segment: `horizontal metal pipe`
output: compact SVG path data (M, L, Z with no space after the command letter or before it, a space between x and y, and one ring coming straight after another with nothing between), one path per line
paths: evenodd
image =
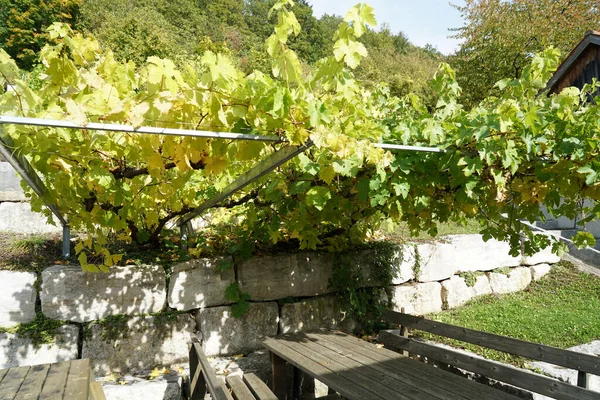
M0 116L0 124L10 124L36 126L72 129L119 132L158 135L180 136L237 140L244 140L270 142L282 142L283 140L278 136L257 135L236 133L208 131L165 128L152 127L144 126L136 127L129 125L94 123L88 123L83 125L79 125L69 121L23 117L7 116Z
M427 152L441 153L445 153L445 150L440 148L432 147L416 146L400 145L380 143L373 143L374 147L376 147L388 150L404 150L408 151Z

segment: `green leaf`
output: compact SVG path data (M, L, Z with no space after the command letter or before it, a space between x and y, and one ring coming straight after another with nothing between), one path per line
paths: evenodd
M306 194L306 199L305 203L310 206L312 206L321 211L325 206L328 201L332 198L331 193L327 187L318 186L310 189Z

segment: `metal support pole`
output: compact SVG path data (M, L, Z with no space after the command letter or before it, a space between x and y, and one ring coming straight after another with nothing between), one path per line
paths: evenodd
M70 227L67 225L63 225L62 242L62 254L64 259L68 259L70 256Z
M220 193L208 200L192 211L184 216L179 221L179 225L183 225L192 219L198 216L206 210L216 205L220 202L229 197L239 190L262 177L281 165L312 147L314 143L309 140L306 144L299 146L287 146L280 149L275 152L242 175L229 185Z

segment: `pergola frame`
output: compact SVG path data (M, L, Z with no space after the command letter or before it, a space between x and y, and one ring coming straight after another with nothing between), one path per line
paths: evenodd
M21 177L43 201L61 223L63 227L63 241L62 252L64 258L68 258L70 254L70 230L68 219L60 213L56 204L49 201L48 191L42 180L21 151L15 147L13 141L4 131L3 125L9 124L56 128L118 132L154 135L162 135L237 140L245 140L278 143L287 143L286 139L276 136L258 135L224 132L162 128L144 126L136 127L129 125L94 123L89 123L81 125L68 121L48 119L10 116L0 116L0 153L13 167ZM313 146L313 142L309 140L305 144L297 146L288 144L276 151L241 175L219 193L179 219L178 223L183 239L186 235L186 224L194 218L228 198L241 189L254 182ZM378 143L373 143L375 147L390 150L399 150L425 152L444 153L443 149L433 147L413 146Z

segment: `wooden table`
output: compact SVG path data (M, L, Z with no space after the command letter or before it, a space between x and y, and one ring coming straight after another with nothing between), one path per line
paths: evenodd
M41 400L45 399L52 400L64 399L73 400L105 400L101 385L94 380L88 359L82 359L49 364L44 364L32 366L15 367L8 369L0 370L0 400L11 399L17 400L22 399Z
M500 399L513 400L517 398L503 392L407 357L400 354L340 332L321 331L316 333L287 334L265 339L263 343L271 353L273 377L273 390L280 400L286 399L287 393L287 384L285 370L286 362L292 364L296 369L294 376L300 371L322 382L331 389L348 399L372 400L391 399L444 399L451 400L460 399L495 400ZM294 398L300 392L298 379L294 379Z

